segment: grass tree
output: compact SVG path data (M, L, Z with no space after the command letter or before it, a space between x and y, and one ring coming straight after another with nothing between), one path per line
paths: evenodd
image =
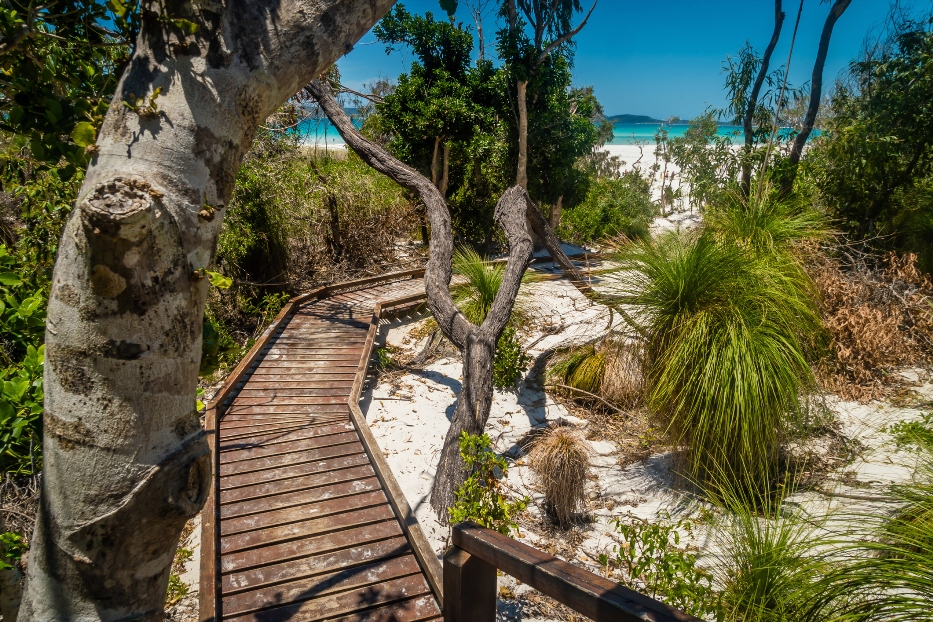
M817 582L808 615L811 620L831 619L830 612L842 620L857 620L865 622L904 622L929 619L933 601L933 452L933 447L928 446L911 483L892 487L890 494L899 507L892 516L878 515L852 515L850 523L859 526L854 538L848 538L837 545L838 559L843 560Z
M220 227L238 167L260 123L286 100L348 50L394 3L390 0L326 0L309 4L295 1L195 4L172 1L142 2L137 43L97 137L91 137L86 151L92 159L60 244L49 298L46 339L43 488L19 618L25 620L161 620L173 554L185 522L199 511L207 497L211 475L210 449L195 408L203 313L208 286L205 270L211 267Z
M731 240L717 238L708 231L696 234L669 234L654 241L635 242L618 248L619 271L626 275L618 282L614 304L627 306L631 319L645 336L645 401L651 411L661 418L673 445L684 447L687 476L709 484L722 473L747 475L754 484L765 487L777 469L780 446L798 410L800 396L814 381L805 355L808 341L819 328L818 314L797 266L760 254Z
M429 247L430 255L424 278L428 304L444 335L463 352L463 380L452 420L442 448L430 502L442 521L455 500L454 491L463 483L466 473L459 447L462 432L474 437L482 433L490 413L493 394L493 363L496 344L509 320L522 277L532 257L532 245L525 223L527 193L519 186L507 190L499 200L495 215L508 241L510 254L497 291L481 324L475 324L457 307L449 289L452 274L453 240L450 215L444 198L430 180L363 137L336 101L328 85L316 80L308 88L349 146L367 163L418 195L425 204L431 231Z

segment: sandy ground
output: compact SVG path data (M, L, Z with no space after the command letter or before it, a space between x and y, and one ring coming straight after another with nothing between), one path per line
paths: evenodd
M486 430L510 465L505 485L513 496L529 496L533 500L521 521L520 540L595 572L606 574L597 559L618 544L609 521L628 514L653 522L668 514L674 519L691 518L702 524L705 511L674 485L671 454L659 452L639 461L611 440L589 440L591 455L587 513L590 521L561 536L542 521L542 497L533 473L524 464L518 441L533 429L564 419L590 437L602 437L587 418L575 416L541 389L536 380L525 376L512 391L497 391ZM385 456L438 557L448 547L448 529L440 523L428 502L436 465L462 379L460 357L452 355L435 361L422 371L368 380L360 405ZM862 404L826 397L824 402L836 415L842 436L858 447L853 460L840 462L817 490L799 494L788 500L816 518L830 513L843 523L854 512L877 512L891 509L884 489L891 484L907 482L914 476L915 455L897 449L885 428L899 421L919 419L933 396L933 387L920 372L910 372L918 387L911 403L903 407L881 402ZM591 303L567 282L555 277L560 273L553 264L539 264L532 269L546 278L523 287L522 295L533 316L521 338L533 357L538 357L548 349L583 342L603 332L611 319L605 307ZM180 578L189 586L189 595L168 612L170 621L196 620L200 556L200 527L198 523L181 545L194 551ZM502 575L499 584L507 598L500 601L499 619L546 620L566 618L541 615L542 607L528 606L530 588ZM381 327L377 347L388 345L412 355L423 346L417 335L424 317L404 318ZM699 549L701 563L711 563L721 551L709 528L696 530L683 541ZM686 211L655 219L652 232L690 228L699 223L699 216ZM633 147L621 146L623 158ZM567 246L567 253L580 250Z
M487 429L497 451L508 458L510 465L505 486L516 496L529 496L533 501L522 521L520 540L604 575L597 558L617 544L610 521L627 513L652 522L669 513L672 519L701 517L703 509L673 485L671 454L659 453L631 464L624 451L609 440L588 441L592 452L587 512L592 520L561 539L541 521L542 496L516 442L529 431L562 418L589 433L587 419L575 417L527 377L512 391L497 391ZM461 382L461 361L454 356L431 363L423 372L407 374L393 382L377 381L365 391L361 407L409 502L439 557L447 545L448 529L440 524L428 501L436 464ZM854 461L839 465L822 484L822 491L799 494L789 500L815 517L831 510L837 515L885 509L884 487L911 480L915 455L898 451L884 428L898 421L917 419L923 414L919 407L896 407L886 403L859 404L826 397L826 405L837 415L843 435L861 446ZM525 295L534 298L535 325L523 336L532 356L558 345L582 341L603 331L609 319L605 309L588 301L563 279L530 284ZM411 353L421 350L416 335L421 320L407 319L382 327L381 342ZM709 530L696 529L691 542L708 562L720 552ZM502 619L552 619L521 615L518 600L499 601ZM520 596L529 590L508 577L500 577L500 586ZM684 217L655 223L658 229L690 226ZM933 396L933 385L920 383L919 398ZM546 274L550 266L536 268Z

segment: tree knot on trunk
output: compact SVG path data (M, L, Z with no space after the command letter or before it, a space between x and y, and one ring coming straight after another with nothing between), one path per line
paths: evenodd
M165 569L171 565L173 545L167 553L166 542L176 541L183 525L200 510L209 495L211 477L211 456L204 432L200 431L182 443L181 449L150 468L138 484L118 501L116 507L104 508L99 516L72 529L59 523L45 511L40 518L52 532L66 535L65 539L58 538L59 548L42 551L39 562L53 575L78 574L80 589L93 599L103 599L120 608L143 612L148 606L147 599L154 591L164 593Z
M95 188L81 203L80 210L83 223L90 233L101 236L137 241L143 238L151 228L154 214L152 208L155 202L162 198L162 193L154 189L145 181L118 177Z

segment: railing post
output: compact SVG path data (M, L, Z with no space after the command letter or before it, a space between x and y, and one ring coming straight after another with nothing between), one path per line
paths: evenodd
M445 554L443 561L443 610L444 622L494 622L496 613L496 567L458 548L454 547Z

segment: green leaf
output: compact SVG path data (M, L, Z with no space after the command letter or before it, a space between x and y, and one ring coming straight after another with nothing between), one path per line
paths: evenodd
M81 147L86 147L95 143L96 137L96 130L91 122L83 121L78 123L77 123L71 134L71 138L75 144Z
M106 5L113 13L119 17L123 17L127 13L128 7L122 0L107 0Z
M0 273L0 284L7 286L13 286L20 285L24 282L14 273L10 272Z
M448 15L452 17L456 12L458 4L458 0L439 0L440 7L445 11L446 11Z
M220 289L229 289L233 283L233 279L225 276L221 273L208 270L204 270L209 278L212 285Z
M173 19L172 23L177 27L188 34L193 34L198 33L199 25L189 20L185 19Z
M45 160L46 154L45 147L39 141L35 140L31 140L29 144L32 153L34 157L38 160Z
M64 167L57 170L59 179L63 182L66 182L73 178L73 177L77 171L76 167L72 164L69 164Z
M22 107L15 107L10 110L8 117L8 122L12 125L17 125L21 123L25 117L25 113Z

